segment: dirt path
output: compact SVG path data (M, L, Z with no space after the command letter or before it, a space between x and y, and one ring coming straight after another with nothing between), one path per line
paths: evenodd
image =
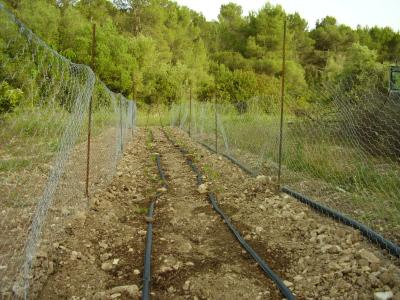
M210 189L216 191L221 207L231 217L234 224L242 231L249 242L267 261L273 263L270 252L278 252L287 259L286 268L280 274L299 299L400 299L400 278L399 261L373 245L356 231L319 214L285 194L275 195L267 177L251 178L227 160L206 150L193 141L184 133L177 129L168 129L172 136L187 148L196 160L196 164L206 175ZM394 298L373 298L379 296L380 291Z
M154 220L153 275L152 296L156 299L278 299L282 298L274 285L261 271L242 249L225 225L212 209L207 200L206 194L199 194L194 173L189 168L180 152L168 142L160 130L153 130L155 149L160 153L162 166L167 176L169 187L167 193L160 198L156 208ZM284 261L277 256L278 260L284 265Z

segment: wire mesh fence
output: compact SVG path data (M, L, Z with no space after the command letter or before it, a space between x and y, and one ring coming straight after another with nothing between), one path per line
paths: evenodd
M135 127L136 103L112 92L97 78L89 67L75 64L60 55L48 46L28 28L0 4L0 187L1 191L0 214L0 299L26 298L34 296L54 268L50 250L72 219L80 216L87 207L88 201L85 195L85 185L91 194L109 181L115 171L117 162L126 144L132 136ZM88 140L90 136L90 155L88 158Z
M356 89L354 80L347 80L338 83L316 87L309 93L307 107L302 106L292 97L287 97L284 104L284 114L281 185L303 194L343 213L371 227L399 244L400 239L400 143L400 94L390 93L382 86L371 85L366 89ZM272 184L276 184L279 166L280 106L279 95L268 95L243 101L239 101L235 104L192 101L191 116L188 102L173 106L170 112L171 126L177 126L188 132L190 119L191 137L223 154L233 157L255 173L267 175Z

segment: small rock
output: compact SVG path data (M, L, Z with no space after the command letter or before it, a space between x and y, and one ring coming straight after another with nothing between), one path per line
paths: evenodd
M172 286L171 286L167 289L168 293L174 293L176 291L174 287Z
M264 184L268 183L268 179L267 176L263 175L259 175L256 177L256 181L260 183Z
M132 272L136 275L139 275L140 274L140 270L136 269Z
M148 223L153 223L153 219L154 221L153 217L151 217L145 216L145 221Z
M167 188L166 187L162 187L156 190L160 193L166 193L167 192Z
M159 272L160 274L168 272L173 270L172 267L168 266L161 266Z
M48 264L48 274L53 274L54 272L54 264L51 260Z
M115 294L111 294L110 297L111 299L115 299L121 297L121 293L113 293Z
M105 253L100 255L100 259L103 263L104 262L109 259L112 255L111 253Z
M185 281L185 282L182 288L184 288L182 289L186 291L189 290L190 285L190 281Z
M99 246L104 249L107 249L108 247L108 246L105 242L101 241L100 243L99 241Z
M393 298L393 292L391 291L388 291L384 292L375 292L374 295L374 300L388 300Z
M263 230L263 228L259 226L257 226L256 229L255 228L257 234L260 234Z
M359 251L359 255L362 256L360 257L365 259L370 263L379 263L380 261L380 259L373 254L374 253L368 251L364 249L363 249Z
M293 286L293 283L289 281L285 280L283 281L286 286L289 287Z
M117 172L117 176L120 177L123 175L123 172Z
M118 294L120 295L123 293L127 294L131 297L137 297L139 294L139 289L137 285L127 285L125 286L121 286L115 287L110 290L110 293L114 294Z
M303 277L299 275L298 275L294 277L294 281L299 281L303 280Z
M79 252L73 251L71 253L70 259L71 257L71 260L76 260L81 256L77 253Z
M113 269L113 267L112 263L108 262L104 262L103 264L102 262L101 269L105 271L109 271Z
M204 194L207 193L207 186L206 184L202 184L198 186L198 189L197 189L200 194Z
M114 265L118 265L118 264L120 260L121 259L113 259L112 265L113 264Z
M263 205L259 205L260 210L265 211L266 211L266 207Z
M106 299L106 292L102 291L101 292L97 292L93 295L93 299L96 300L101 300Z
M142 236L146 235L147 233L147 231L145 230L142 230L138 231L138 234Z
M390 284L392 280L393 274L390 273L392 272L390 272L386 270L380 274L379 277L379 278L382 283L386 285L390 285Z

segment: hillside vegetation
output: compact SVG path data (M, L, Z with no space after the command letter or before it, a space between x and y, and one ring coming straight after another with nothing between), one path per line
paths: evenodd
M90 65L91 59L91 31L93 22L97 23L97 47L96 74L114 91L148 104L159 103L170 104L181 100L189 91L189 85L198 100L209 100L215 96L222 102L230 102L240 109L245 109L250 98L258 97L258 104L266 111L270 110L272 105L270 96L279 94L279 79L281 75L281 53L284 18L288 21L287 64L287 89L289 101L295 105L298 113L306 112L311 103L322 102L330 97L316 97L314 92L324 85L334 86L345 83L347 92L357 93L361 90L376 87L384 93L388 85L387 81L388 65L393 64L400 55L400 34L390 28L368 27L351 28L338 23L334 17L328 16L314 24L309 25L299 14L287 14L282 6L266 3L259 11L244 15L241 7L233 3L222 5L217 21L208 21L199 13L168 0L35 0L5 0L5 4L9 8L49 45L73 62ZM23 84L26 76L17 76L6 80L5 70L0 70L0 113L10 112L19 105L27 105L25 100L30 98L28 84ZM8 54L0 36L0 57L5 58Z

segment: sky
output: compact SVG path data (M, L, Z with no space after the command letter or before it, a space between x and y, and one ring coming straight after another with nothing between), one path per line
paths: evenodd
M282 5L285 11L290 13L299 12L302 17L308 21L310 29L314 28L317 20L323 18L328 15L333 16L337 19L340 24L345 24L354 28L358 25L367 26L371 27L375 25L382 27L388 26L392 28L396 31L400 31L400 0L270 0L269 3ZM217 19L220 6L227 3L232 2L242 6L245 16L250 11L258 11L268 0L174 0L181 5L184 5L196 11L200 12L209 20Z

